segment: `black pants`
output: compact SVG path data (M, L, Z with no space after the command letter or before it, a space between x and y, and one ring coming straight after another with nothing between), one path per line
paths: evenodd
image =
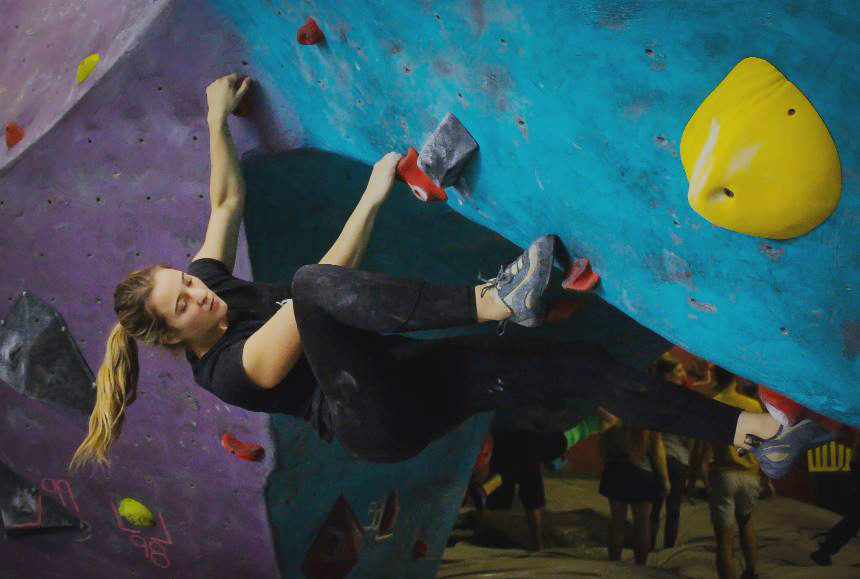
M680 511L682 499L682 491L687 480L688 467L673 457L667 457L667 467L671 488L669 495L664 497L662 493L653 501L650 519L651 547L653 551L656 547L656 541L659 530L660 514L664 501L666 506L663 549L673 548L676 541L679 529Z
M644 428L724 443L733 441L739 410L626 366L610 356L598 345L586 342L560 342L519 337L468 336L431 340L415 340L394 333L455 327L477 322L473 286L440 286L329 265L307 265L296 271L292 287L295 313L306 356L326 398L334 432L351 453L371 462L395 462L410 458L478 412L510 408L563 397L583 397Z

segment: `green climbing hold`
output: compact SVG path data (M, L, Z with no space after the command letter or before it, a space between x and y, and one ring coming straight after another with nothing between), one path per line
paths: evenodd
M120 515L134 526L143 527L151 527L155 525L155 520L151 511L143 504L131 498L124 498L120 503L118 511Z
M98 54L92 54L81 61L77 69L76 77L76 81L79 85L86 81L99 62L100 58Z

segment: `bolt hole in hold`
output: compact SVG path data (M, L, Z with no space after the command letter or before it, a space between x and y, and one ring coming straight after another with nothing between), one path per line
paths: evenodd
M787 113L789 116L793 116L796 112L797 111L793 108L789 108L791 109L788 109Z
M789 334L788 328L782 327L781 326L780 331L783 335L788 336Z
M734 193L731 189L727 188L723 188L723 192L726 197L733 198L735 194Z
M645 50L645 54L650 56L653 55L653 50L649 48L646 48Z

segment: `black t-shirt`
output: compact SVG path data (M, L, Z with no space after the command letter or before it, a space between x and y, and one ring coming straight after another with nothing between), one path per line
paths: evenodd
M250 282L234 277L221 261L206 258L196 260L189 265L187 272L199 278L228 305L228 328L220 340L200 358L186 350L186 356L192 367L195 381L227 403L253 411L288 414L309 421L323 440L331 441L331 433L328 409L323 395L304 355L298 361L280 384L270 389L260 387L253 383L247 375L242 364L242 352L246 340L278 311L282 304L291 297L289 286Z

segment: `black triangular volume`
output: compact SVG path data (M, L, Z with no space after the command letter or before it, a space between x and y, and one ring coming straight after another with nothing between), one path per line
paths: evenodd
M95 403L94 376L69 332L65 322L57 310L28 291L23 291L4 320L0 321L0 378L18 392L30 398L78 410L86 414L90 413Z
M55 499L44 493L35 485L15 472L9 465L0 460L0 524L0 538L6 539L23 538L38 535L64 533L83 530L88 526L60 504Z

